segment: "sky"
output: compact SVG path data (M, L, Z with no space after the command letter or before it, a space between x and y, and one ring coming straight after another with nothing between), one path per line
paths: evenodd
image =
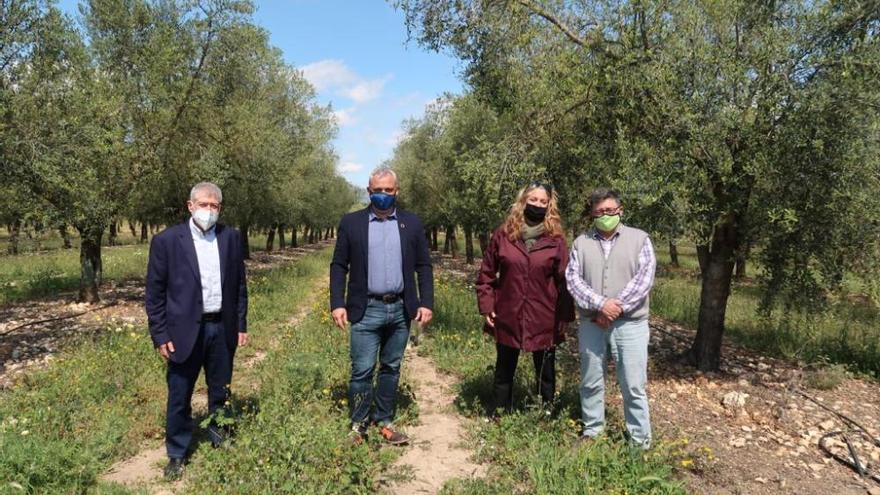
M391 156L395 145L400 138L402 121L407 118L421 116L426 105L445 92L460 93L463 85L456 76L457 62L447 55L426 51L414 41L407 42L407 33L403 14L384 0L255 0L257 10L254 16L256 23L269 31L271 43L282 50L286 61L300 69L317 90L319 103L332 105L340 128L334 146L339 156L339 172L355 185L366 186L369 172ZM60 0L59 7L72 14L76 13L77 0Z

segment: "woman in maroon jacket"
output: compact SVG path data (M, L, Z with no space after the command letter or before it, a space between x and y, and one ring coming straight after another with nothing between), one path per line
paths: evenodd
M551 406L555 392L555 346L563 340L562 329L565 322L574 321L574 306L566 287L565 274L568 258L568 253L555 193L549 185L534 183L520 191L505 222L495 231L484 255L476 286L479 310L485 318L484 330L495 338L497 354L494 378L494 404L490 410L491 415L496 415L499 408L509 411L512 405L513 379L520 351L532 352L537 380L537 388L545 407Z

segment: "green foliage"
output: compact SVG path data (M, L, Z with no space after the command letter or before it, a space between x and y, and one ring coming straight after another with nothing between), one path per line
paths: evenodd
M577 225L587 191L601 184L622 190L627 220L666 239L687 238L706 248L698 336L693 349L699 367L717 367L734 259L754 249L765 268L761 278L764 313L789 307L819 309L841 286L847 273L857 273L866 281L875 276L880 243L880 96L875 88L880 72L880 12L873 3L792 0L759 6L742 0L716 2L666 1L633 2L520 0L509 2L399 0L411 32L425 47L451 51L466 63L465 77L471 88L461 101L473 98L492 109L492 118L505 123L496 137L487 132L488 142L511 153L513 160L494 160L494 178L503 177L504 163L541 163L560 191L568 225ZM453 166L442 169L453 177L462 175Z
M305 222L320 228L330 227L355 201L345 180L334 171L337 159L330 144L336 129L329 109L316 104L313 87L269 45L268 34L252 22L253 4L247 1L170 2L147 0L87 0L80 5L81 32L56 7L34 0L0 5L0 31L4 35L0 59L0 159L5 164L0 173L0 221L56 227L74 226L81 235L83 256L81 298L96 301L101 271L100 243L108 225L126 218L155 225L170 224L185 217L189 188L198 181L213 180L225 191L224 220L243 229ZM332 199L322 202L319 193Z

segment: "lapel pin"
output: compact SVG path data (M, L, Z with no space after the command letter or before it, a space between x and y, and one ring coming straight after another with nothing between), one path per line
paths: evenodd
M403 229L407 228L406 227L404 223L401 223L400 226Z

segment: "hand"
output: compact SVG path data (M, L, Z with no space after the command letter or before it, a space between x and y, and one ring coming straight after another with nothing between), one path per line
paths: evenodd
M424 307L419 307L415 319L419 324L420 328L426 328L433 318L433 314L432 310Z
M170 359L170 355L176 351L173 344L170 340L169 342L159 345L157 348L161 356L167 361Z
M600 313L596 317L593 321L597 326L603 330L608 330L612 324L612 320L608 319L607 317Z
M600 310L600 314L604 316L610 322L614 321L621 315L622 311L622 305L621 301L612 298L607 300Z
M495 319L497 316L495 312L494 311L489 314L485 315L485 319L487 324L490 328L495 328Z
M249 339L248 334L245 332L239 332L238 335L238 346L240 347L244 347L248 345Z
M343 330L347 329L346 328L347 322L347 311L344 307L340 307L333 310L331 314L334 322L337 327Z

